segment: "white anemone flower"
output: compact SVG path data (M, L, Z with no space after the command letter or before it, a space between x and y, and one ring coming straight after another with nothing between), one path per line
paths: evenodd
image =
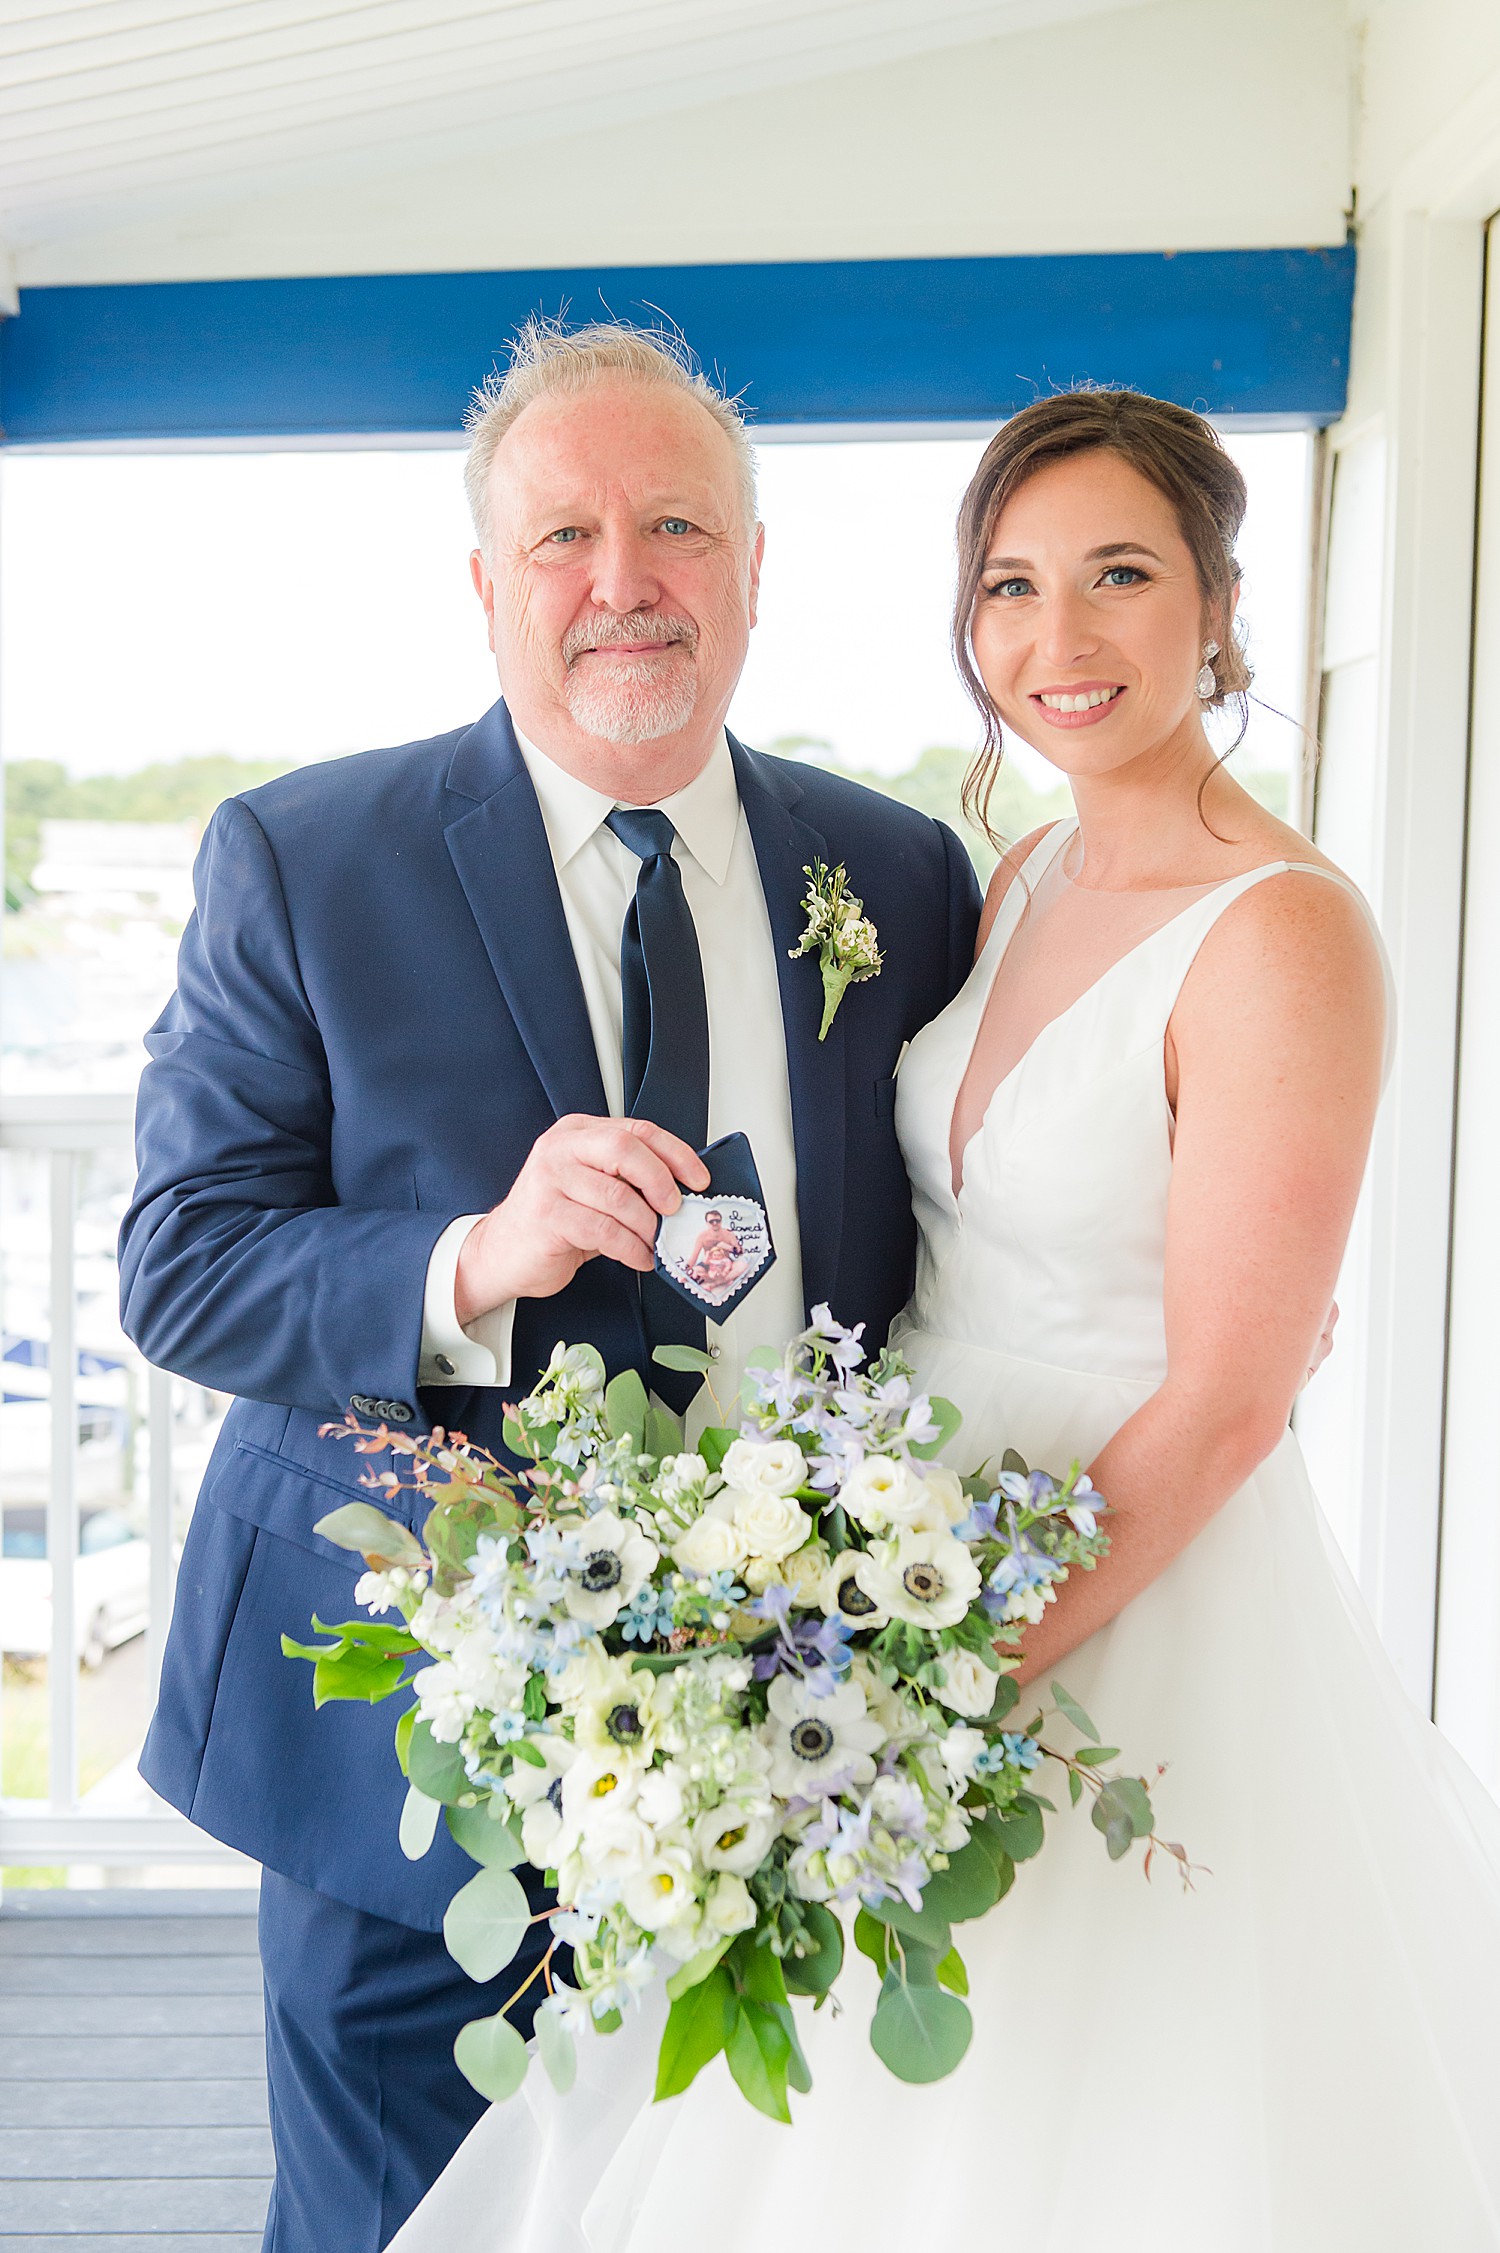
M926 1498L921 1479L908 1464L890 1456L869 1455L850 1473L840 1487L838 1501L850 1518L870 1532L884 1532L889 1526L904 1524L925 1505Z
M885 1741L881 1725L870 1716L862 1690L851 1680L831 1690L814 1688L799 1677L781 1673L772 1681L768 1694L769 1716L759 1732L771 1755L770 1785L781 1798L816 1798L839 1775L863 1785L875 1775L874 1755Z
M701 1815L693 1826L692 1847L704 1869L730 1873L740 1878L748 1878L760 1866L776 1834L776 1818L770 1810L747 1808L729 1800Z
M541 1767L518 1759L504 1781L505 1792L520 1813L522 1844L528 1860L541 1869L553 1865L554 1851L563 1829L562 1790L564 1776L577 1757L576 1747L566 1738L541 1733L528 1740L542 1757Z
M600 1755L649 1762L657 1746L659 1731L657 1680L648 1670L635 1671L629 1658L608 1658L591 1670L587 1691L574 1708L574 1740L581 1748Z
M954 1626L964 1617L979 1592L982 1575L967 1546L947 1532L906 1530L894 1539L875 1543L862 1583L890 1616L916 1626L930 1629Z
M878 1630L888 1623L889 1614L878 1602L866 1584L864 1568L871 1562L865 1552L849 1548L839 1554L826 1574L820 1600L825 1616L841 1618L852 1629Z
M576 1561L570 1565L564 1600L571 1617L601 1630L613 1624L620 1610L628 1605L658 1563L658 1547L641 1533L637 1526L606 1509L588 1519L575 1531Z

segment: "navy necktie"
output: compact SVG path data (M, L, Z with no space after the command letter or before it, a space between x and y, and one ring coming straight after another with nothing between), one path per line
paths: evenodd
M668 1130L697 1150L708 1141L709 1071L708 1015L697 934L672 850L676 832L670 818L658 810L618 808L607 817L609 827L641 862L635 894L625 916L621 943L624 1091L626 1112ZM667 1342L704 1346L704 1320L654 1273L641 1278L641 1299L648 1349ZM648 1384L673 1407L683 1411L699 1389L698 1377L651 1365Z

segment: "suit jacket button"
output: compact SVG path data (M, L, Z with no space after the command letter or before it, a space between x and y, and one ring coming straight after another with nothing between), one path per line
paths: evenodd
M404 1424L412 1419L413 1411L410 1405L403 1401L388 1400L378 1403L380 1412L388 1421Z
M349 1406L355 1413L363 1415L373 1415L378 1413L379 1405L372 1397L357 1393L350 1396Z

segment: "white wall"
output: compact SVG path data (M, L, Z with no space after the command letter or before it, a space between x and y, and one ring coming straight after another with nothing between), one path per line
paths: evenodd
M130 215L15 247L20 284L286 274L1322 244L1342 241L1351 174L1348 95L1352 42L1340 0L1157 0L891 64L551 138L502 122L487 145L359 170L345 165L258 181L255 193L143 201Z
M1355 147L1360 253L1349 411L1335 431L1318 837L1368 889L1390 945L1401 1007L1397 1066L1379 1125L1368 1200L1341 1289L1348 1316L1339 1370L1314 1388L1297 1421L1385 1638L1412 1693L1426 1703L1433 1690L1439 1547L1451 1531L1455 1496L1442 1516L1450 1199L1463 888L1484 220L1500 201L1500 14L1489 0L1379 0L1367 10L1359 39ZM1462 1716L1439 1703L1439 1717L1462 1744Z

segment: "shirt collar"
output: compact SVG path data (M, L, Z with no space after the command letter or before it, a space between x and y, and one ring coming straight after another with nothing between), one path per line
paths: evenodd
M726 733L721 732L703 769L685 788L661 801L659 809L672 821L684 846L713 881L722 885L728 873L740 812L738 789ZM602 826L619 801L602 794L570 774L517 730L515 736L537 796L556 866L565 867Z

